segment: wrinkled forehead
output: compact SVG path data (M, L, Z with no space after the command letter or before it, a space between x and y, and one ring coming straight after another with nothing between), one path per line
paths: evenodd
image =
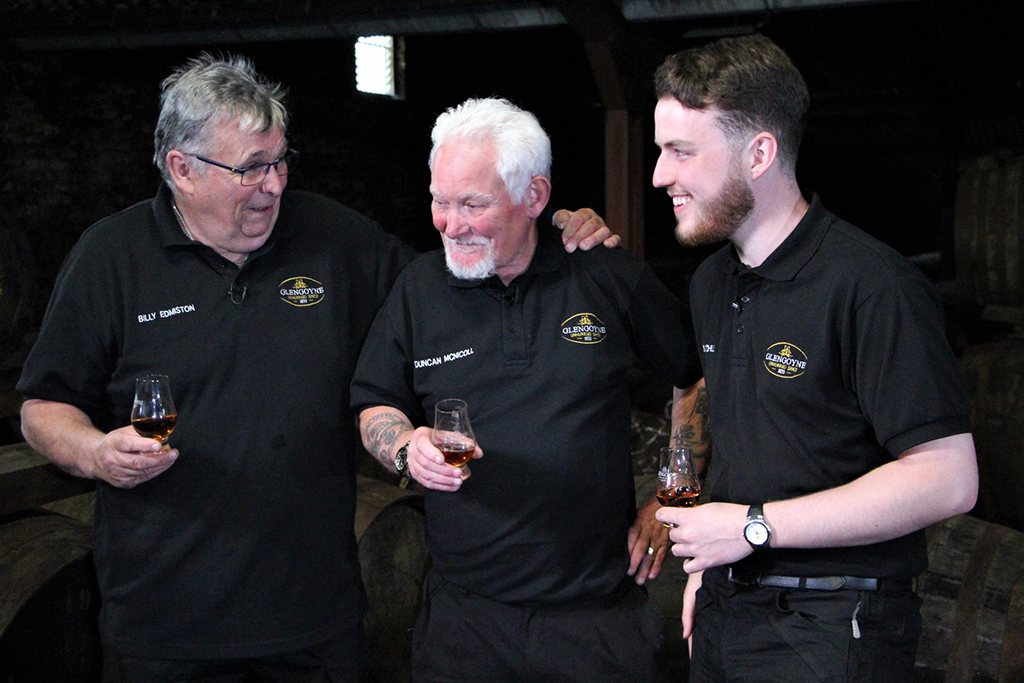
M452 197L471 196L495 196L506 192L497 170L496 157L492 146L462 141L446 143L437 150L431 168L431 182L430 189L432 194Z
M234 117L222 117L210 124L210 142L213 148L210 152L226 156L232 156L236 162L247 160L255 161L277 159L287 148L287 140L283 131L278 125L266 130L248 127L236 116Z

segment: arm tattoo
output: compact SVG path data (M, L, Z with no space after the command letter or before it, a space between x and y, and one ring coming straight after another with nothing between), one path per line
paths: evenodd
M412 426L408 419L399 412L382 412L368 419L361 427L364 444L368 452L372 455L388 469L394 471L394 464L391 452L397 442L404 436L411 439Z
M703 380L685 390L674 389L674 403L672 411L672 433L670 441L674 445L682 446L690 449L699 475L705 478L711 464L712 442L710 419L706 390Z

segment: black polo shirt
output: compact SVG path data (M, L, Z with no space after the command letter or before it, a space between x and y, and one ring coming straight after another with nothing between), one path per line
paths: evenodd
M289 190L283 195L279 217L269 241L240 269L205 246L186 239L171 212L168 190L162 186L154 200L142 202L89 228L63 266L37 342L24 367L19 389L28 397L68 403L83 409L103 431L129 424L136 375L155 372L169 374L179 420L169 442L180 450L180 459L163 474L129 491L99 483L94 552L102 595L101 632L106 645L127 655L188 659L257 656L298 649L321 642L353 626L361 617L361 594L353 526L355 499L353 414L349 410L348 389L358 352L375 315L411 252L368 219L322 196Z
M528 270L505 287L498 278L461 280L448 275L441 250L424 256L407 267L373 326L358 365L352 391L353 409L382 405L397 407L417 425L431 424L436 400L452 397L464 398L484 459L471 461L472 476L456 493L427 491L427 532L433 565L445 579L474 593L507 603L548 604L608 595L624 580L627 567L626 532L635 515L634 485L631 471L628 369L643 364L682 388L700 377L687 312L647 267L624 251L602 249L565 255L557 236L539 246Z
M958 366L945 337L941 307L932 285L919 270L887 246L827 211L816 196L795 231L756 269L742 265L730 244L701 264L690 285L695 331L706 379L714 437L714 457L707 490L711 500L746 504L791 498L846 484L914 446L939 438L970 431L969 408ZM745 562L761 571L793 575L915 576L927 566L923 531L887 542L862 547L813 550L775 550L750 556Z

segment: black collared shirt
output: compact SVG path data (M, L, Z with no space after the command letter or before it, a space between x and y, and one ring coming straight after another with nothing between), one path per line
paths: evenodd
M887 246L827 211L816 196L795 231L758 267L751 269L740 263L731 244L713 255L699 267L690 285L695 331L706 379L714 438L714 457L706 493L711 499L746 504L791 498L845 484L923 442L970 431L969 408L958 366L945 337L941 307L931 284L918 269ZM752 555L747 561L773 573L797 575L915 576L927 566L922 532L892 541L859 548L773 551Z
M402 410L416 425L431 424L435 401L452 397L465 399L484 458L470 462L473 475L456 493L426 492L428 542L435 569L446 579L477 594L508 603L549 604L608 596L627 576L626 532L636 512L630 453L629 368L643 364L681 388L700 379L688 314L648 268L624 251L603 249L566 255L556 235L540 244L528 269L506 287L497 277L478 282L455 279L446 272L443 251L422 256L405 270L371 330L359 362L352 390L354 410L386 404Z
M129 425L136 376L154 372L169 374L179 422L169 442L181 452L172 468L129 491L98 483L94 554L103 598L99 624L105 645L124 654L150 658L206 659L260 656L315 645L355 625L361 619L361 591L353 528L355 500L354 419L348 408L348 388L358 352L370 324L411 251L370 220L320 195L286 190L272 235L240 268L204 245L187 240L174 219L166 186L155 197L92 225L71 252L61 271L38 340L27 361L18 388L28 397L68 403L83 409L103 431Z

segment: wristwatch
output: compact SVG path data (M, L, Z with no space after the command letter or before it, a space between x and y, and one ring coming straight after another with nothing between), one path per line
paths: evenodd
M411 440L400 447L395 456L394 463L397 473L406 477L407 473L408 450Z
M749 506L743 533L745 539L755 551L770 548L771 530L763 515L763 504L760 503Z

